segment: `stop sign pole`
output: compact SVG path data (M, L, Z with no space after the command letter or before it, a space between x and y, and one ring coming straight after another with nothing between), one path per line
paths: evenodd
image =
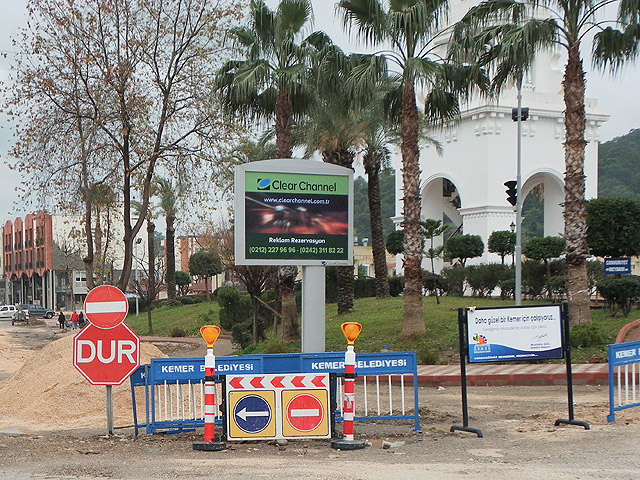
M95 385L106 385L106 401L107 435L114 435L113 406L112 386L122 384L139 366L140 338L123 322L128 312L128 303L124 294L118 288L108 285L102 285L91 290L86 297L83 310L90 324L74 337L74 365L89 382Z

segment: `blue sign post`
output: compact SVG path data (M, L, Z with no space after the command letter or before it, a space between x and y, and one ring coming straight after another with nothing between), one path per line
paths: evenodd
M620 258L604 258L604 275L615 275L613 274L631 275L631 257L622 257Z
M244 432L250 434L257 434L264 430L270 422L272 417L272 413L270 405L263 397L256 395L247 395L240 399L234 407L233 414L235 425Z

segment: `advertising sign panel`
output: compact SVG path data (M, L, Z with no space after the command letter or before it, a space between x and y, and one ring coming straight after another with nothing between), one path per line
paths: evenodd
M235 177L235 264L248 265L351 265L353 252L352 243L352 223L353 172L346 168L315 161L287 159L262 161L236 166Z
M562 323L561 306L557 305L544 306L504 308L471 309L467 311L467 329L469 352L469 362L514 361L562 358Z

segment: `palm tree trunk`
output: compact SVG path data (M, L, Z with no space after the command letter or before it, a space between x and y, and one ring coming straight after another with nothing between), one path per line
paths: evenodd
M402 337L407 338L420 337L425 335L426 331L422 315L422 271L421 266L422 256L421 227L419 223L421 214L421 207L419 187L420 170L419 165L418 126L418 112L416 103L414 86L412 82L408 82L404 87L403 94L401 116L403 196L404 260L404 273L405 279L403 325Z
M353 266L342 266L336 268L337 276L338 302L337 301L338 314L343 314L354 310L354 281Z
M338 314L342 314L354 310L354 277L353 266L343 266L336 269L337 275L337 286L338 294L337 298ZM339 148L330 150L323 150L322 154L324 162L348 168L352 168L354 156L353 152L348 148Z
M300 339L300 333L298 323L298 313L295 296L295 282L296 270L292 267L280 267L279 272L279 285L281 297L282 333L282 338L283 342L288 342Z
M176 305L176 291L175 268L175 234L174 219L173 215L167 214L166 217L166 254L167 258L166 263L166 280L168 305Z
M276 142L277 154L279 158L291 158L292 154L291 123L292 108L290 100L286 92L279 92L276 103L275 116L275 124Z
M376 295L377 298L386 298L390 296L388 278L382 221L379 178L380 164L379 158L374 158L378 155L374 153L366 156L364 160L365 171L368 178L368 199L370 214L370 224L375 277Z
M579 51L579 43L577 42L568 49L568 61L563 81L565 109L565 195L564 210L567 272L566 285L569 301L569 313L571 324L591 323L589 304L589 288L586 264L586 259L589 253L586 241L586 210L584 164L586 142L584 138L585 120L585 110L584 106L585 88L584 73Z

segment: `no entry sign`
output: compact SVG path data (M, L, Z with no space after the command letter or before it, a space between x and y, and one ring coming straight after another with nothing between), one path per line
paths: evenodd
M101 329L90 324L74 337L73 353L74 359L73 363L75 367L92 385L119 385L139 367L140 342L139 337L123 323L111 329Z
M297 395L290 400L286 408L286 421L296 430L304 433L313 431L320 426L324 418L324 407L320 400L314 395L307 393Z
M85 315L91 324L102 329L110 329L116 327L124 321L128 312L128 303L126 298L122 291L115 287L110 285L102 285L91 290L87 296L84 305L84 309Z

